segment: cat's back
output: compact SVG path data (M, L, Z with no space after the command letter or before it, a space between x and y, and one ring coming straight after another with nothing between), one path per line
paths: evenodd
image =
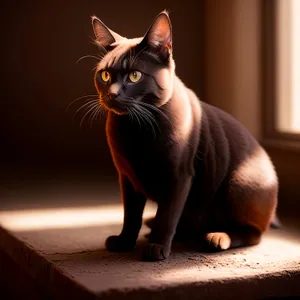
M201 103L202 114L201 121L201 126L200 147L206 151L212 151L215 155L223 158L225 162L237 164L250 155L258 148L260 148L260 145L247 128L232 116L226 112L212 105L202 102Z
M203 194L209 199L213 198L215 194L224 183L226 185L232 173L245 161L255 153L256 149L262 149L250 132L236 119L224 111L216 107L200 101L201 113L200 132L198 142L198 149L194 164L196 173L192 190L192 194L198 194L199 190Z

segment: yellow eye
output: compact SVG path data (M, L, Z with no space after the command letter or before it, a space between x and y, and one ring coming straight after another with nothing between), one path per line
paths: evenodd
M102 71L101 74L101 78L105 83L109 81L110 79L110 74L106 71Z
M142 75L142 73L138 71L133 71L129 74L129 78L131 82L135 83L139 81Z

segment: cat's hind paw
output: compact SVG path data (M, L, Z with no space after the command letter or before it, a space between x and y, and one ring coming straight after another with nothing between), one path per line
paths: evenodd
M143 248L142 255L142 259L145 261L158 261L166 259L170 254L170 246L163 245L159 244L151 243L147 243Z
M127 239L121 235L117 236L109 236L106 240L105 245L108 251L113 252L127 252L132 251L135 246L136 242L135 241L133 242Z
M213 249L218 250L226 250L230 247L231 243L231 240L228 234L224 232L213 232L215 233L210 233L206 234L205 239L208 243L208 246Z

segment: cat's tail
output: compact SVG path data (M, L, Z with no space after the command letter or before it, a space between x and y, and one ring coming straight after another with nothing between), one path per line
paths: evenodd
M278 229L282 227L282 224L279 219L277 215L275 214L271 222L270 226L271 228Z

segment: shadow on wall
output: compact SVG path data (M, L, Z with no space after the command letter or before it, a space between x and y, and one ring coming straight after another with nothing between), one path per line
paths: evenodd
M69 2L46 0L44 1L23 1L17 4L13 1L6 2L0 13L3 27L1 54L2 59L0 136L1 140L1 163L20 165L37 165L42 168L48 166L93 166L107 172L114 172L104 133L104 121L94 121L91 128L88 117L80 128L80 120L83 115L79 113L74 120L72 119L77 109L84 103L84 99L79 100L66 112L67 105L78 97L95 94L93 83L93 71L96 61L92 59L85 59L76 65L78 58L88 54L97 54L97 48L90 42L93 35L89 16L95 14L114 30L125 36L134 37L143 35L156 15L165 8L169 10L173 24L175 56L179 76L201 96L201 77L199 71L201 67L201 15L200 17L202 1L194 0L183 5L176 1L165 1L163 5L157 0L151 1L151 6L145 1L126 2L117 0L112 3L108 1L75 1Z

